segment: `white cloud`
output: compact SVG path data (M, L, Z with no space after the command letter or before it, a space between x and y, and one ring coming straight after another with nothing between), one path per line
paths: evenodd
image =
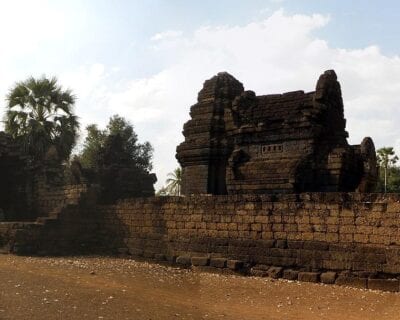
M14 56L25 55L34 51L42 41L50 39L62 35L65 30L66 24L65 18L62 12L54 9L46 0L28 1L15 0L15 1L0 2L0 49L1 55Z
M104 65L97 63L90 65L82 66L76 69L67 72L61 73L58 80L61 85L65 88L71 89L77 100L75 112L80 118L82 133L84 133L84 128L91 123L105 124L105 119L104 110L108 107L108 95L110 94L110 90L116 90L108 83L108 79L113 72L111 67L107 73Z
M174 30L168 30L163 32L157 33L153 36L151 38L152 41L158 41L167 40L180 37L182 35L182 31Z
M51 8L44 5L45 1L30 2L20 1L10 1L0 2L0 93L3 95L8 88L15 80L15 71L14 67L19 63L23 64L22 58L31 55L42 41L55 36L58 32L62 33L64 29L64 21L63 16L53 11ZM56 24L58 27L51 27L50 24Z

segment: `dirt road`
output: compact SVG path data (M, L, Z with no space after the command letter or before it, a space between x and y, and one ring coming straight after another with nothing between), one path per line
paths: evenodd
M133 319L137 320L180 319L286 319L334 319L354 320L359 319L400 319L400 294L378 292L317 284L302 283L268 279L206 273L199 272L126 259L89 257L59 258L35 258L0 255L0 319Z

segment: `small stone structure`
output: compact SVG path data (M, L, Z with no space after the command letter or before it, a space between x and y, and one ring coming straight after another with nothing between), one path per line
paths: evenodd
M317 83L315 92L306 93L298 91L279 94L258 96L252 91L244 91L243 84L227 73L220 73L204 83L203 89L199 93L197 103L191 107L190 114L192 118L184 126L185 141L177 147L177 158L183 168L182 181L182 194L246 194L312 192L352 191L371 192L375 187L377 175L375 149L371 138L365 138L360 145L348 145L340 86L334 71L330 70L321 75Z

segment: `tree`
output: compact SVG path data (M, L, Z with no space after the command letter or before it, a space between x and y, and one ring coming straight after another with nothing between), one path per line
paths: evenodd
M77 133L79 126L78 119L73 112L73 107L76 99L70 90L63 90L57 83L57 78L48 79L44 77L37 79L32 77L24 81L19 82L12 88L7 96L7 102L5 120L5 130L15 138L17 142L21 143L26 153L31 156L32 160L36 162L41 161L50 147L55 146L60 160L67 160L76 141Z
M98 159L100 151L104 144L107 134L106 130L99 130L96 124L91 124L86 127L87 134L84 142L83 149L81 153L78 158L83 168L97 169L98 165L99 159Z
M391 192L398 193L400 192L400 168L396 166L392 166L388 168L387 175L387 192ZM382 187L381 191L383 189Z
M393 147L384 147L377 150L377 157L378 165L382 168L384 169L384 190L385 194L387 192L388 178L388 169L395 165L399 158L398 157L395 153Z
M156 176L150 173L152 166L151 160L153 149L150 142L140 143L132 125L127 120L115 114L110 120L105 130L101 130L95 125L91 125L87 127L88 134L85 140L83 149L79 157L81 163L83 168L83 173L89 180L100 184L102 191L102 199L104 202L111 203L119 199L138 196L149 196L154 195L154 189L153 185L156 181Z
M177 195L179 196L181 192L182 178L182 169L179 167L172 172L167 175L169 177L166 181L167 184L166 189L168 193L169 194L173 195Z
M161 187L156 193L155 195L158 196L167 196L169 195L168 193L168 189L167 191L166 187Z
M151 161L153 153L153 148L149 142L139 143L137 135L132 124L122 117L115 115L110 118L108 125L105 130L98 129L97 125L93 124L86 127L87 135L84 142L83 149L79 157L81 163L84 168L89 168L97 170L100 166L110 164L110 162L125 166L134 166L149 171L153 170ZM113 150L114 154L110 153L106 153L107 148L109 150L113 143L116 150Z

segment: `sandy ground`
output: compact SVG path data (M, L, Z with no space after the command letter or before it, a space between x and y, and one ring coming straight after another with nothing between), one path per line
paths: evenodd
M0 319L139 319L250 319L308 319L343 319L347 320L364 319L400 319L400 294L388 293L317 284L293 282L282 280L207 273L126 259L97 257L51 258L37 258L0 255Z

